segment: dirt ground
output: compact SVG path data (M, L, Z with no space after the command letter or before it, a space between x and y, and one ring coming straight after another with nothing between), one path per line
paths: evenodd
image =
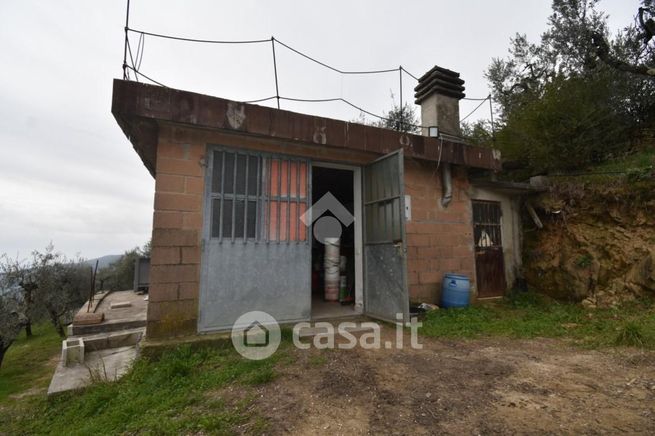
M435 340L420 338L424 349L338 350L292 350L292 364L279 364L277 379L256 389L253 407L257 415L265 417L269 423L267 432L271 434L436 434L550 433L605 434L610 433L655 434L655 353L621 349L597 351L582 350L555 340ZM391 339L392 330L383 333ZM242 430L248 432L248 424Z

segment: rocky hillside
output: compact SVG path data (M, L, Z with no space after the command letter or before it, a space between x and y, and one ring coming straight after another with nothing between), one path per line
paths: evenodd
M530 286L556 298L577 301L591 307L605 307L646 295L655 296L655 179L651 170L621 177L611 177L582 181L573 177L553 184L549 192L532 201L544 225L544 229L537 229L527 217L525 226L524 275Z

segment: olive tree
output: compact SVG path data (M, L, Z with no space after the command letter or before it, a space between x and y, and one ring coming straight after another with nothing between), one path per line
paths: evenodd
M97 284L101 290L103 289L117 291L132 289L134 284L135 264L136 259L150 256L150 241L142 247L136 247L127 251L116 261L98 271L97 278Z
M24 322L23 324L28 338L32 337L32 321L38 318L39 314L39 309L35 302L35 293L37 286L34 280L34 271L26 259L20 259L20 257L11 258L5 254L0 257L0 289L17 293L20 297L20 303L19 308Z
M74 312L90 297L92 274L92 268L79 260L69 260L63 254L54 251L54 247L50 244L43 252L35 251L33 255L31 267L36 285L35 295L36 303L42 307L60 336L65 337L64 326L71 321Z
M9 348L18 336L20 331L25 326L25 319L21 312L20 296L13 291L5 289L4 293L0 294L0 368L1 368L4 357Z
M31 324L44 318L49 319L61 337L65 337L64 325L70 321L75 310L79 309L89 296L91 288L92 272L91 268L80 259L70 260L61 253L55 251L54 247L51 243L43 251L35 250L29 259L21 260L17 258L13 259L3 254L0 260L0 272L2 279L0 290L4 289L4 294L6 298L12 297L12 312L19 314L21 327L26 327L27 337L31 336Z

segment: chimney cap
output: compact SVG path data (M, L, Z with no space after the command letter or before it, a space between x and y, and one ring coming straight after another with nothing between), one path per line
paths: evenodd
M459 99L465 98L463 83L466 83L460 77L459 73L435 65L432 69L419 78L419 82L415 89L415 103L419 104L428 97L433 94L439 94Z

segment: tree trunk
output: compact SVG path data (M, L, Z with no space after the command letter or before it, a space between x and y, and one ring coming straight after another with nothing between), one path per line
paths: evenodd
M57 319L55 326L56 329L59 336L63 339L67 338L66 337L66 334L64 328L64 327L60 321L58 320Z
M11 344L11 342L8 346L0 345L0 369L2 368L2 363L6 352ZM0 343L1 345L2 341L0 341Z
M66 336L64 328L60 320L60 316L53 310L47 308L52 323L56 330L58 334L62 339L66 338Z
M26 321L25 326L26 337L29 338L33 337L32 326L31 321L27 320L29 321Z

